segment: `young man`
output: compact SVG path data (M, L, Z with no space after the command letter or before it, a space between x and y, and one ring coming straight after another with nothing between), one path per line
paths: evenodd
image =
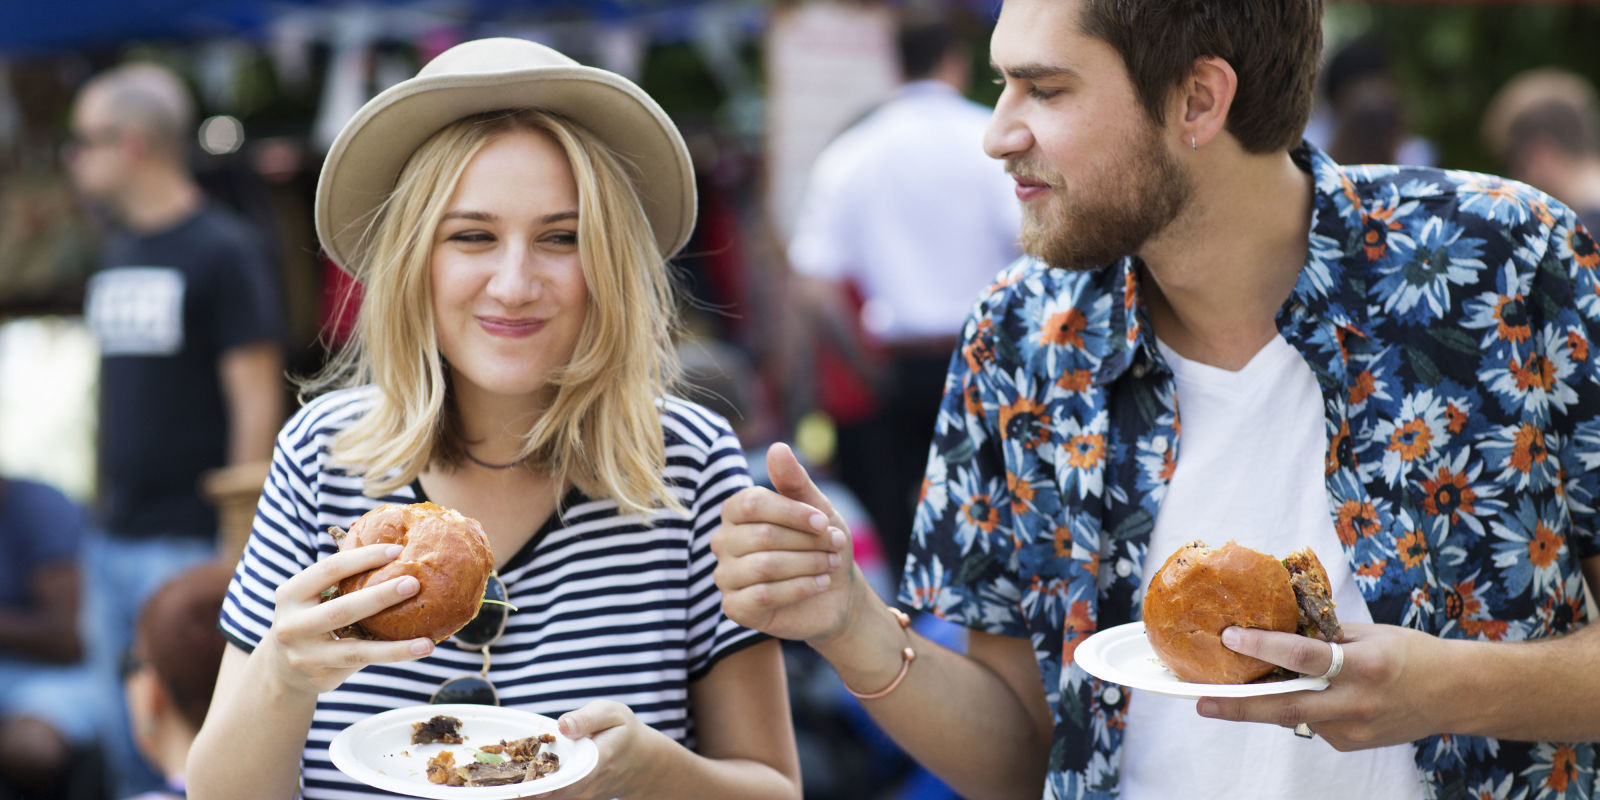
M218 525L215 510L200 493L199 477L218 466L267 462L284 415L282 321L276 281L255 233L240 219L206 201L186 161L193 130L193 108L187 89L169 70L153 64L129 64L93 77L76 96L71 114L72 142L63 155L79 193L108 212L115 224L87 286L85 315L100 345L99 510L104 533L87 546L92 655L109 693L121 696L115 661L129 645L139 605L168 577L215 552ZM116 717L108 753L120 796L162 785L134 750L120 702L108 706Z
M725 505L717 577L730 618L816 647L898 741L967 797L1589 797L1597 788L1594 742L1600 733L1600 629L1584 625L1585 582L1600 583L1600 547L1593 511L1600 484L1600 386L1588 344L1600 333L1595 245L1569 210L1534 190L1490 177L1426 169L1345 169L1301 142L1320 46L1321 3L1296 0L1214 0L1195 3L1006 0L991 45L1005 87L985 142L1016 178L1030 255L982 298L954 358L900 597L972 628L965 657L906 633L851 569L847 534L783 447L768 454L777 493L751 490ZM1242 542L1280 555L1309 544L1329 567L1347 636L1340 670L1329 644L1292 635L1230 628L1228 646L1305 674L1336 673L1326 691L1172 702L1092 679L1073 663L1074 649L1091 633L1135 619L1148 577L1186 539Z

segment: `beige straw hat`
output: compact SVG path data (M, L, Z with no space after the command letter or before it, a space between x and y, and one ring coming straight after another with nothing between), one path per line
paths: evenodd
M346 124L327 153L318 182L314 213L317 233L328 256L347 271L371 213L387 198L409 156L431 135L455 120L478 113L506 109L537 108L554 112L583 125L635 167L640 199L664 258L672 256L687 242L695 222L696 202L692 162L678 130L662 109L634 83L615 73L583 65L544 45L514 38L487 38L458 44L435 57L413 77L389 88L366 103Z

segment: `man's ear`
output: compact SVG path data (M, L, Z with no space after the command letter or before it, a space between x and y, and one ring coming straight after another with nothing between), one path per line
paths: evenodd
M1224 129L1237 89L1237 74L1226 60L1212 56L1196 59L1190 75L1179 87L1177 102L1179 115L1177 119L1187 144L1197 148L1206 144Z

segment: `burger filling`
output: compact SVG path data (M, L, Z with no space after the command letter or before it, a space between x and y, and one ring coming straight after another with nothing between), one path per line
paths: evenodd
M1290 574L1290 581L1299 609L1298 632L1302 635L1334 642L1344 641L1344 634L1334 612L1334 604L1330 595L1330 588L1317 573L1307 568L1302 560L1292 557L1282 562Z

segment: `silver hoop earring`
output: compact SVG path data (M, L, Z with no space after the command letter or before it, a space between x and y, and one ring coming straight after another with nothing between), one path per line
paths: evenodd
M1193 151L1197 151L1197 142L1196 137L1192 135L1191 138L1191 146Z

